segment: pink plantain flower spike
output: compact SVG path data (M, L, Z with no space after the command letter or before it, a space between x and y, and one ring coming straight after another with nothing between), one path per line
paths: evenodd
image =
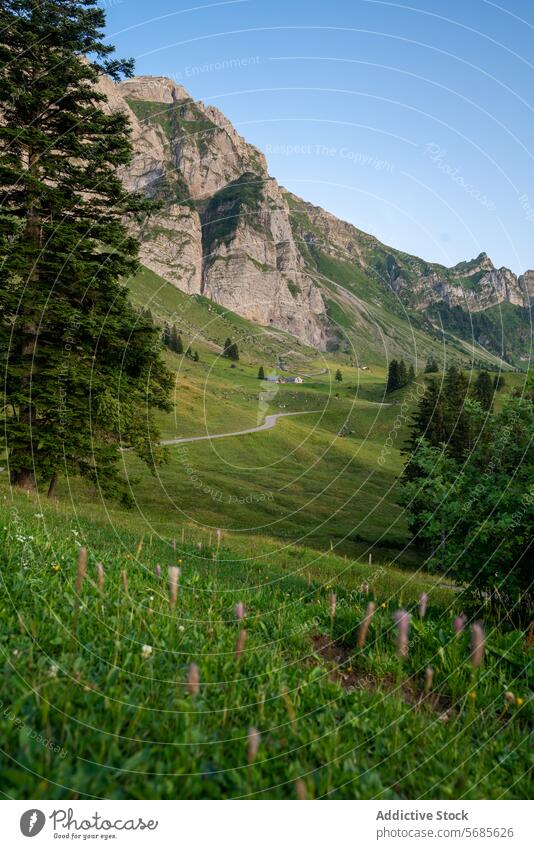
M406 658L408 655L409 645L408 641L409 633L410 618L409 613L405 610L398 610L395 614L395 619L397 626L397 650L399 658Z
M242 654L244 649L247 636L247 631L242 629L239 633L236 643L235 652L235 659L239 660Z
M419 615L420 619L424 619L427 611L428 603L428 594L425 592L423 592L420 597L419 602Z
M484 656L484 645L485 637L484 630L481 624L476 623L472 626L471 637L471 664L476 668L482 664Z
M296 796L298 800L308 800L308 795L306 785L303 779L297 779L295 783L295 788Z
M173 566L175 567L169 567L168 573L169 581L169 604L172 609L176 606L178 587L178 583L180 572L180 568Z
M330 616L332 619L334 618L336 613L337 599L336 593L332 592L330 595Z
M87 567L87 547L82 547L79 552L78 561L76 582L75 586L76 590L76 594L79 595L86 575Z
M454 616L453 628L455 635L459 635L464 629L466 619L464 614Z
M243 620L245 615L244 605L243 602L239 602L235 605L234 612L235 618L238 620Z
M102 562L98 562L97 567L97 580L98 590L102 591L104 583L104 568Z
M357 643L357 648L363 648L366 640L369 627L376 609L375 603L371 601L368 605L366 613L362 621L358 632Z
M250 727L248 734L248 751L247 755L248 763L251 764L255 761L257 754L260 742L260 732L254 727Z
M200 683L200 675L198 666L194 663L192 663L189 668L187 680L187 686L188 692L192 695L197 695L199 691Z

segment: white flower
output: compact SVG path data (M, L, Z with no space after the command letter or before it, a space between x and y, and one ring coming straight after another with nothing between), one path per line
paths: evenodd
M178 628L179 631L183 632L185 631L185 627L183 625L179 625Z
M44 517L44 514L40 513L36 513L35 515L34 513L35 518L36 518L40 519Z
M141 654L143 659L148 659L152 654L153 650L152 646L146 644L142 646Z
M53 664L52 664L49 669L47 674L49 675L47 676L53 679L57 678L58 673L59 669L57 665Z

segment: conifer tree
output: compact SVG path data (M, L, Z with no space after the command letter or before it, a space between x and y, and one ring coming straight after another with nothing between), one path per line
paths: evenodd
M116 172L131 159L130 130L126 114L105 112L106 96L95 87L102 72L115 79L132 74L132 62L110 58L114 48L104 42L105 12L92 0L5 0L0 5L0 185L3 212L0 222L0 342L4 363L4 433L10 478L13 484L32 489L38 481L49 480L51 491L60 471L85 475L110 493L120 488L118 444L131 447L152 467L162 456L152 443L158 435L150 419L153 408L167 409L171 380L158 351L158 330L132 308L121 280L136 272L138 242L128 233L126 218L146 216L149 203L125 190Z
M260 366L258 370L257 380L265 380L265 375L263 366Z
M388 376L387 380L386 393L390 393L400 388L400 380L399 365L398 360L394 359L390 361L388 368Z
M481 371L478 376L475 382L473 392L474 397L485 411L491 411L493 407L493 398L495 389L488 371Z
M401 388L407 385L408 381L408 375L405 362L402 358L399 363L398 371L399 387Z
M408 371L408 382L412 384L415 380L416 375L415 374L415 370L413 364L410 364Z
M342 373L340 369L337 369L336 373L335 374L335 380L339 382L340 382L343 380Z
M198 351L195 351L193 355L193 359L195 362L199 362L199 356Z

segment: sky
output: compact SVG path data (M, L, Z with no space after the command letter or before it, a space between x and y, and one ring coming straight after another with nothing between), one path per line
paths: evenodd
M289 190L401 250L449 266L486 252L497 267L506 266L519 274L534 267L534 4L529 0L412 0L412 4L382 0L334 0L319 3L307 0L235 0L209 3L198 0L101 0L107 15L107 36L121 57L134 57L137 74L164 75L183 85L194 99L218 106L247 140L266 153L270 174Z

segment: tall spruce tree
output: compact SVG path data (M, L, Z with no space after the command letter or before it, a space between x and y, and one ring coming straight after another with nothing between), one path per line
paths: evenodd
M4 0L0 6L0 183L3 207L0 222L0 344L4 361L4 432L11 482L29 489L45 478L52 489L60 471L85 475L110 493L120 488L118 445L132 447L151 467L163 457L153 443L159 437L150 416L154 408L167 409L171 378L159 355L158 330L132 308L121 280L136 271L138 246L124 222L130 216L145 216L150 206L141 197L125 192L116 171L132 157L128 118L122 113L108 114L105 95L96 89L100 74L106 73L115 79L132 74L132 62L110 58L114 48L104 43L105 14L93 0Z
M493 407L493 401L495 388L488 371L481 371L476 379L473 390L474 397L480 404L483 410L487 411L491 411Z
M406 365L402 358L399 363L398 371L399 379L399 387L401 388L407 385L408 381L408 374L407 370Z
M398 360L394 359L390 361L388 368L388 375L386 389L386 393L390 393L401 387L400 386L400 378L399 365Z

